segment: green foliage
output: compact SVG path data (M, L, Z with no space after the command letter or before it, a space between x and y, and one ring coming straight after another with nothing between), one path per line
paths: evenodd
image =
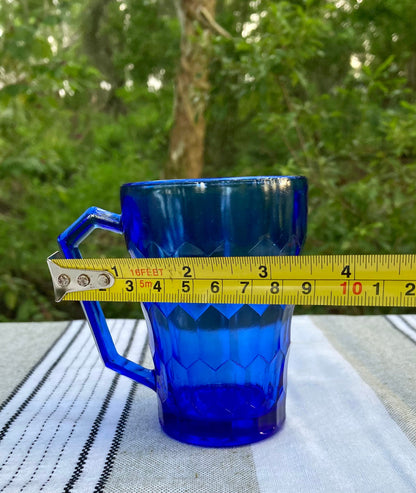
M151 64L151 52L144 73L134 68L144 61L142 52L136 49L140 33L152 50L165 38L163 63L172 72L178 44L166 41L177 36L178 28L172 16L158 15L155 4L137 6L132 1L133 11L127 1L121 11L118 3L92 2L86 6L81 2L6 2L0 6L0 47L2 54L0 73L0 320L29 320L65 318L82 315L76 303L55 305L45 258L57 248L56 237L88 207L94 205L119 212L118 190L121 183L158 178L166 159L172 86L168 84L155 93L147 89L147 75L162 70L158 64ZM94 234L84 249L87 255L126 255L125 248L118 236ZM82 30L89 25L95 25L97 40L108 38L112 50L106 66L90 56L88 38ZM144 25L151 19L156 30L153 36L126 25L127 16L137 19L141 11ZM121 313L136 315L137 307L113 306L110 315ZM103 6L102 16L93 23L91 17L94 4Z
M407 25L406 10L395 3L384 7L395 10L395 22L390 22L385 9L369 8L370 2L344 2L340 9L330 2L263 1L250 3L253 9L239 29L244 36L235 36L232 41L217 38L214 50L214 87L210 109L211 131L208 152L212 166L210 171L222 174L305 174L310 185L309 230L306 253L412 253L414 246L410 212L415 210L414 184L416 179L416 165L414 141L414 92L405 71L409 58L410 41L406 49L387 51L381 49L381 38L394 42L397 25ZM222 147L215 146L217 135L232 136L231 142L225 142L225 148L230 147L230 152L224 153ZM370 17L376 31L365 29L364 20ZM225 102L232 110L232 117L226 115Z
M285 174L305 174L310 184L309 231L305 253L414 253L412 218L415 212L416 152L416 52L413 39L412 13L416 8L412 1L376 0L334 2L325 0L217 0L217 22L231 34L231 39L215 36L211 56L211 85L206 142L206 176ZM172 114L173 87L180 42L179 24L171 0L148 1L69 0L29 0L0 3L0 278L0 320L26 320L55 319L82 316L76 304L54 304L45 259L56 247L56 236L92 204L119 213L118 188L124 182L158 179L166 162ZM83 248L86 256L126 256L121 237L96 232ZM109 316L135 316L136 307L113 304L106 309Z

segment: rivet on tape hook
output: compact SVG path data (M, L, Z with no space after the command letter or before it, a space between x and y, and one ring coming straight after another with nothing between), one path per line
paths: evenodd
M106 289L112 287L114 284L115 280L112 274L108 271L96 270L85 270L59 267L53 260L63 258L60 252L56 252L48 258L47 262L50 272L54 288L55 300L58 302L62 300L67 293L74 292L98 289Z

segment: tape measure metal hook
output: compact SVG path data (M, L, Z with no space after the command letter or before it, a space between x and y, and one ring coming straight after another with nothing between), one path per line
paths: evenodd
M69 293L78 293L84 291L106 289L111 288L115 282L114 276L109 272L105 270L91 270L61 267L53 260L64 259L60 252L56 252L47 258L47 262L50 272L54 289L55 299L58 303Z

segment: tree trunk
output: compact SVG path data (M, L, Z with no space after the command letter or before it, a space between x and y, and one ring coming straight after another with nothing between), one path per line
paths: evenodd
M407 77L409 86L414 90L416 89L416 53L412 53L407 63Z
M166 178L197 178L202 176L204 162L204 145L206 125L205 120L205 113L209 92L208 68L209 62L209 50L212 24L215 14L215 6L216 0L176 0L177 11L181 24L181 56L176 80L174 110L174 122L170 134L169 155L164 174Z

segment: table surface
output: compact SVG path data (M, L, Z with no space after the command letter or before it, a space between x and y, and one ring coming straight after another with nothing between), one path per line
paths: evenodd
M292 323L292 342L289 360L287 418L282 430L265 441L238 448L204 448L183 444L168 437L161 431L157 417L157 401L154 392L104 368L85 321L50 323L0 323L0 491L55 492L65 491L154 492L265 492L360 492L416 492L416 315L392 316L295 316ZM129 348L128 358L141 357L143 365L152 366L147 344L147 333L144 321L126 320L110 320L109 324L119 352Z

